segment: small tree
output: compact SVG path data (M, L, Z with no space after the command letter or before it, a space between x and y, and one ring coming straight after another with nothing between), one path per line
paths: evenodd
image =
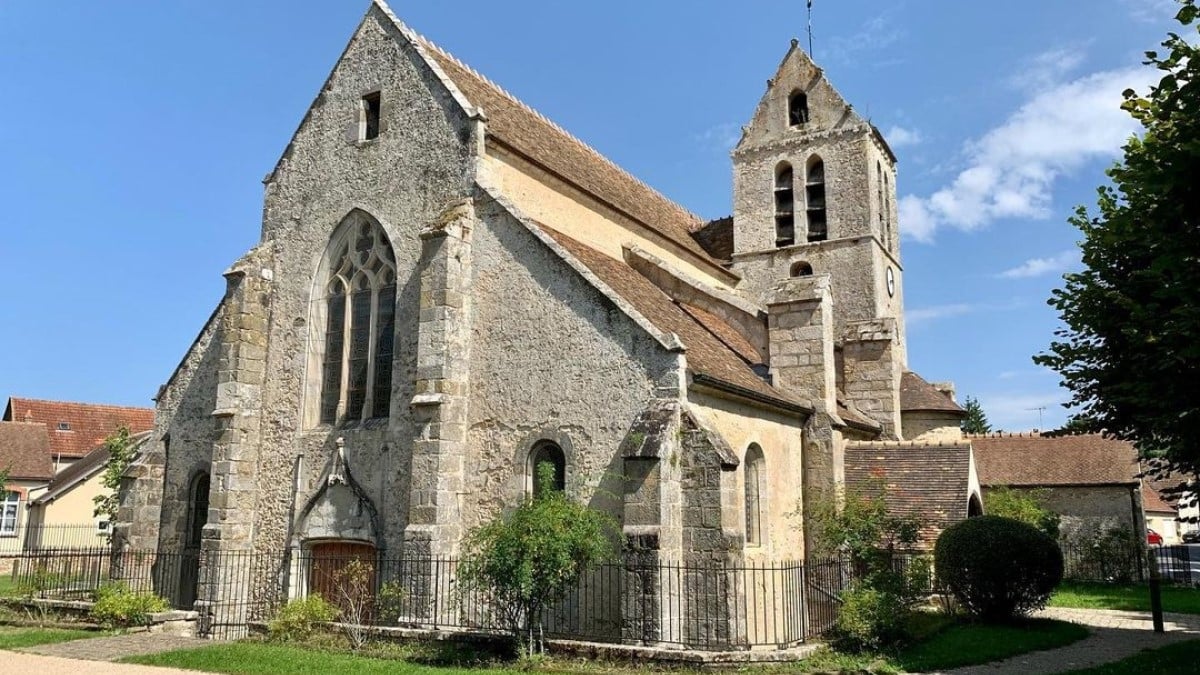
M340 608L341 627L348 640L353 651L358 651L370 641L375 632L372 625L375 611L375 566L355 558L334 574L335 583L334 604Z
M616 534L616 521L610 516L573 501L557 490L543 490L505 517L500 517L470 532L465 543L466 554L459 574L465 591L482 591L512 633L522 653L530 655L543 650L542 627L544 611L564 598L586 572L612 555L611 537ZM537 466L540 484L551 485L554 481L554 468L549 462Z
M109 456L101 476L101 483L106 492L94 497L94 516L112 521L116 519L119 503L119 489L123 475L134 458L134 442L128 426L121 426L103 442Z
M982 407L977 398L967 396L963 407L967 414L960 424L962 431L969 434L986 434L991 432L992 428Z
M1041 489L1035 490L1019 490L1004 486L988 489L985 495L985 510L988 514L1016 520L1033 526L1053 539L1058 540L1061 520L1060 515L1045 507L1046 491Z

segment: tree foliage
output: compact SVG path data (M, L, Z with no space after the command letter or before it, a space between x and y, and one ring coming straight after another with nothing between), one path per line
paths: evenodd
M112 521L116 519L119 502L119 490L122 477L135 455L135 443L127 426L122 426L105 440L104 445L108 452L109 457L105 464L101 477L101 483L105 490L103 493L94 497L94 516Z
M1057 540L1060 532L1061 516L1045 507L1046 493L1045 489L1029 490L1021 490L1003 486L987 489L984 500L986 514L1016 520L1033 526L1051 538Z
M967 396L963 407L967 414L960 424L962 431L969 434L986 434L991 432L992 428L982 407L977 398Z
M1148 51L1146 63L1162 72L1160 82L1144 97L1128 89L1121 107L1144 126L1144 133L1124 145L1124 158L1107 172L1113 183L1100 188L1096 216L1080 206L1071 222L1082 231L1083 271L1065 275L1065 286L1054 291L1049 304L1057 309L1064 324L1047 351L1034 360L1059 372L1073 396L1068 405L1076 409L1074 428L1105 432L1137 443L1143 454L1162 453L1170 462L1192 474L1200 465L1200 385L1200 305L1195 298L1200 286L1200 125L1200 49L1173 32L1164 43L1165 55ZM1176 19L1186 28L1197 19L1195 0L1183 0Z
M465 590L482 592L516 639L523 653L531 655L542 650L542 624L544 612L567 595L587 572L613 555L612 540L617 531L616 521L609 515L573 501L559 490L542 490L506 516L497 518L472 531L466 538L464 562L459 572ZM554 484L554 466L547 462L537 467L540 485Z

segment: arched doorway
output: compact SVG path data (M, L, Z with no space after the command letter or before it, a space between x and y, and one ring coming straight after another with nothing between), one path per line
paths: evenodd
M968 510L968 518L971 518L984 515L983 506L978 495L972 494L969 499Z
M210 475L206 472L202 472L194 476L189 486L188 497L187 519L180 561L180 591L179 606L183 608L192 608L197 598L200 554L203 528L207 524L210 490Z
M377 551L374 545L365 541L316 541L309 546L308 593L319 595L327 601L342 610L344 616L354 612L354 606L366 607L364 619L369 619L377 580Z

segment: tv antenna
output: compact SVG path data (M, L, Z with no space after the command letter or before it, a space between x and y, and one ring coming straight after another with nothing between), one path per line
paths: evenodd
M1039 422L1038 429L1039 431L1043 430L1043 414L1047 407L1045 406L1040 406L1027 409L1025 410L1032 411L1038 411L1039 415Z
M807 25L808 47L809 58L814 58L813 47L812 16L812 7L813 3L812 0L807 0Z

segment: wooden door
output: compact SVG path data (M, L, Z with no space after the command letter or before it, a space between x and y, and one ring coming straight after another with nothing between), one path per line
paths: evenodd
M370 619L370 606L375 592L377 555L374 545L360 542L333 541L312 545L309 569L309 594L318 594L343 612L343 620ZM351 565L359 560L361 573L357 576L352 573ZM359 617L350 616L357 611Z

